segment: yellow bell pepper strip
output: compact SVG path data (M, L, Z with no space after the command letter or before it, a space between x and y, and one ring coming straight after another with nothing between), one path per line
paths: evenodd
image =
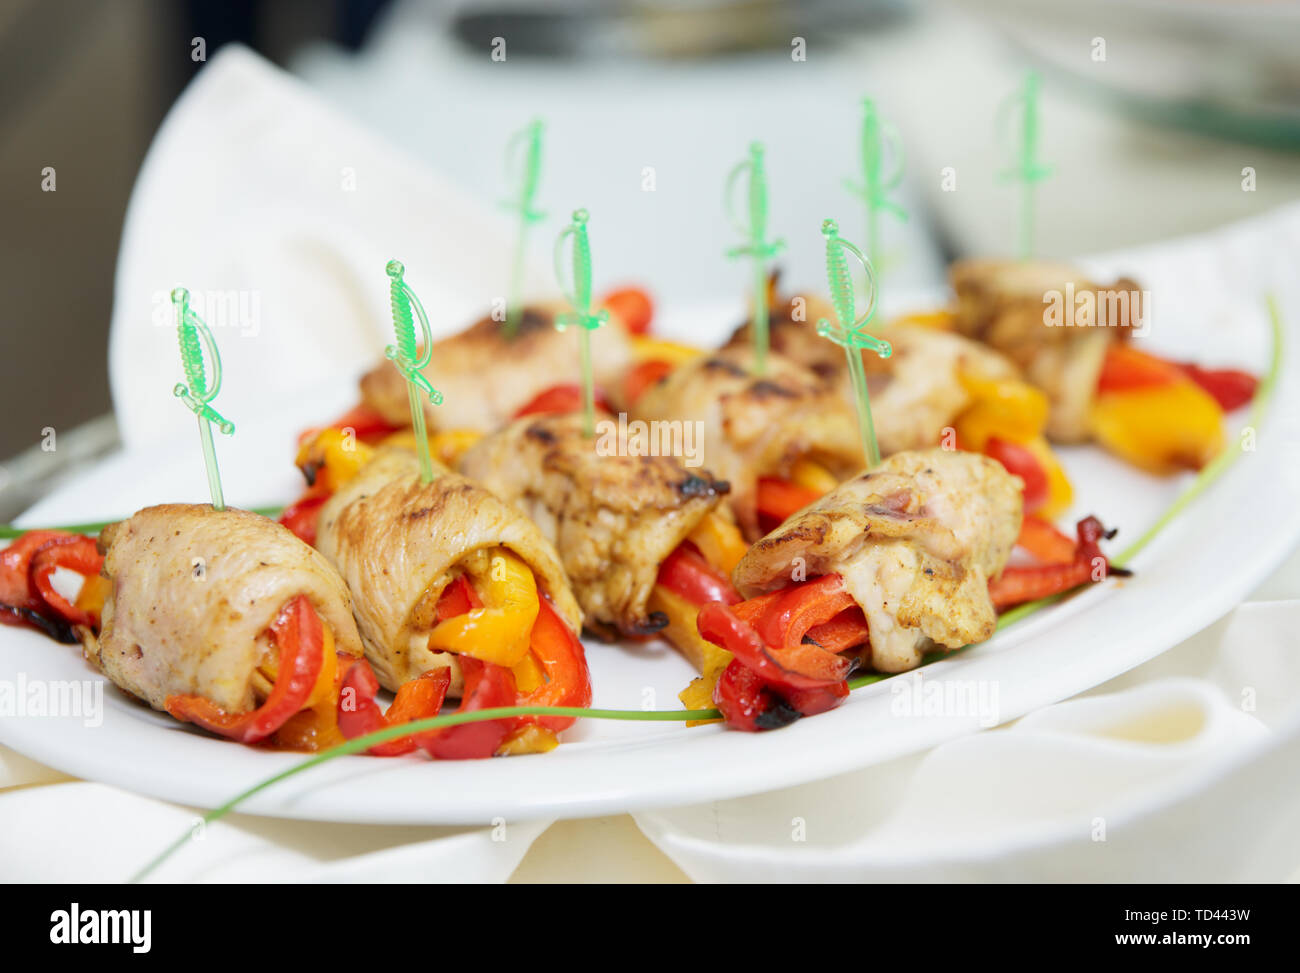
M1240 395L1218 398L1225 390L1197 381L1195 372L1123 343L1109 346L1099 379L1091 418L1094 435L1103 446L1142 469L1159 474L1201 468L1221 450L1223 442L1223 403L1239 404Z
M894 319L891 324L922 327L938 330L949 331L954 330L956 325L956 315L951 309L939 309L937 310L913 312Z
M724 574L729 576L749 548L736 525L716 511L711 511L705 515L688 536L687 540L694 544L708 563L714 566Z
M839 483L838 479L823 465L805 457L797 460L792 464L789 479L796 485L825 494L836 488Z
M451 429L429 433L428 438L431 455L446 466L455 467L462 454L482 438L483 432L469 429ZM416 447L415 433L410 428L387 435L378 445L398 447L414 451Z
M1040 389L1019 380L987 380L963 374L958 377L971 398L971 402L953 423L961 449L983 453L989 438L995 437L1014 443L1023 443L1041 436L1047 422L1049 406L1047 397Z
M629 340L634 357L639 361L662 361L677 366L694 359L704 354L704 350L698 347L682 343L642 336L632 336Z
M1058 516L1068 508L1073 498L1073 490L1063 468L1043 435L1048 416L1049 402L1042 391L1020 380L988 380L962 373L960 380L972 400L954 422L959 448L983 453L997 459L1013 473L1022 477L1026 484L1025 497L1026 511L1050 518Z
M282 512L279 522L307 544L314 546L320 510L328 498L344 484L353 478L372 457L374 449L361 440L360 435L335 425L303 434L295 461L309 485L301 497Z
M557 748L560 742L556 733L549 728L532 723L519 726L508 734L505 740L496 750L496 756L510 756L548 752Z
M581 642L558 614L548 599L543 596L538 599L538 611L528 638L528 650L523 659L508 670L520 705L571 707L587 707L591 701L590 674ZM551 747L548 741L574 723L573 717L533 716L520 718L498 753L543 752ZM465 575L460 575L441 592L436 607L437 619L444 621L480 609L483 603ZM549 733L524 733L521 728L533 723Z
M1140 350L1129 344L1116 344L1109 346L1097 384L1098 394L1132 390L1136 388L1169 385L1183 378L1191 380L1213 398L1223 411L1228 412L1244 406L1253 399L1259 383L1255 376L1237 369L1206 369L1194 363L1174 362Z
M482 438L483 433L477 430L467 429L452 429L433 433L429 437L430 450L434 457L449 467L455 467L464 453ZM413 442L415 436L412 432L411 437Z
M271 736L270 741L277 749L317 752L345 742L346 737L340 732L338 721L339 694L344 682L344 676L357 659L350 655L337 653L332 629L326 623L322 623L324 637L322 647L322 668L316 684L302 710L295 714ZM278 657L258 667L258 674L270 687L278 676Z
M112 582L100 575L96 574L85 579L74 603L77 609L90 615L97 620L102 616L103 607L112 588Z
M508 669L520 664L528 653L530 634L539 612L538 591L533 573L519 557L504 548L492 550L488 570L473 572L473 588L483 602L483 607L440 621L430 633L428 645L431 650L452 652L473 657Z
M646 606L651 611L663 614L669 621L660 634L677 648L700 673L678 696L686 709L707 709L712 707L713 690L719 676L732 659L732 653L699 635L696 621L699 607L661 585L655 585ZM691 721L689 725L714 721Z
M681 595L670 590L661 584L656 584L647 602L647 609L652 612L662 613L669 621L660 634L679 650L694 667L702 673L719 670L731 659L730 653L700 636L696 626L697 606Z
M363 403L360 403L328 425L336 430L350 430L357 440L372 445L400 427L390 423L373 408ZM319 432L321 428L311 428L304 431L299 437L300 444L314 438Z
M321 430L301 444L295 462L303 473L309 486L331 494L353 478L373 455L373 448L345 430L331 427Z
M1170 383L1099 394L1093 405L1090 418L1094 437L1105 448L1139 468L1155 474L1167 474L1185 470L1199 470L1221 451L1224 442L1222 410L1210 395L1190 380L1182 379Z
M725 664L695 678L677 695L684 709L691 710L707 709L712 707L713 693L719 678L726 668ZM686 726L693 726L720 721L718 718L713 720L699 720L687 721ZM728 656L727 665L730 661L730 652Z
M541 667L536 658L530 650L519 663L512 667L517 689L522 694L527 694L532 692L545 684L546 680Z

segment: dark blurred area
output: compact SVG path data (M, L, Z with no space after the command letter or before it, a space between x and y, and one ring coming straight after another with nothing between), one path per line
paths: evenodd
M0 118L7 136L0 148L0 291L5 297L4 355L0 357L0 379L6 420L0 427L0 459L38 445L47 426L62 433L111 409L105 356L113 294L113 277L124 213L137 172L160 121L185 84L205 63L191 59L192 38L203 37L209 55L231 40L243 42L279 64L305 41L326 38L348 49L357 47L386 0L315 2L308 0L117 0L89 5L82 0L6 0L0 7ZM47 166L54 169L54 191L42 191Z

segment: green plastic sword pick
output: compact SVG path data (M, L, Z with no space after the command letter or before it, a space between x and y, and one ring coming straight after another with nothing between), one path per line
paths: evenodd
M385 268L390 280L390 299L396 344L387 346L385 354L396 366L407 382L409 405L419 459L422 483L430 483L434 477L421 396L422 391L434 406L443 403L443 395L432 386L421 370L431 361L433 341L427 316L418 298L404 281L404 266L400 261L390 260ZM422 351L417 351L414 323L415 316L419 319L421 329Z
M1013 111L1019 106L1021 110L1019 138L1015 145L1016 158L1012 165L998 174L1002 182L1020 182L1022 187L1019 239L1019 254L1021 259L1032 258L1034 251L1035 209L1035 185L1052 174L1052 167L1041 162L1038 157L1039 127L1039 76L1031 71L1026 76L1022 87L1007 98L999 109L997 123L999 133L1004 131Z
M591 358L590 333L608 321L609 315L607 309L592 313L591 251L586 224L589 217L587 210L579 209L573 212L571 224L562 231L556 241L554 252L555 272L561 289L573 310L558 315L555 324L561 330L574 325L580 327L579 336L584 416L584 434L589 438L594 436L594 381ZM563 246L570 237L573 242L571 251L572 273L572 289L567 288L563 266Z
M860 142L861 184L845 179L845 187L866 204L867 253L874 267L881 267L881 242L879 230L879 214L886 212L905 222L908 212L888 198L889 194L900 185L905 167L901 138L895 126L879 117L875 103L871 98L864 98ZM895 159L893 172L885 173L886 155Z
M765 374L769 340L769 321L767 263L784 245L782 240L768 241L768 195L763 143L755 141L750 145L748 158L735 166L729 174L726 182L724 203L729 218L738 231L748 239L747 244L727 250L727 257L750 256L754 262L754 307L751 333L754 345L756 374ZM738 218L735 196L737 181L744 174L748 174L747 198L748 223Z
M213 508L218 511L226 509L210 424L215 423L223 434L232 435L235 430L234 424L217 412L210 404L220 390L222 379L222 368L220 355L211 331L206 324L189 306L189 291L183 287L177 287L170 293L175 311L181 358L187 383L177 383L172 392L196 415ZM204 364L204 349L211 363L211 377L210 382Z
M829 288L837 324L821 318L817 326L818 334L842 346L845 350L856 401L859 429L869 468L877 466L881 459L873 423L861 349L870 349L883 359L892 356L892 347L887 341L874 337L863 330L874 314L876 307L875 275L870 261L860 249L850 242L839 237L837 223L827 218L822 225L822 232L826 240L826 260ZM867 279L868 309L859 317L856 312L855 291L847 258L848 253L854 256L865 270Z
M519 226L512 263L505 332L509 339L517 333L522 314L521 288L528 230L531 225L542 220L545 214L535 208L534 204L540 180L543 127L541 120L534 120L509 140L506 150L508 168L522 154L518 195L502 204L519 215Z

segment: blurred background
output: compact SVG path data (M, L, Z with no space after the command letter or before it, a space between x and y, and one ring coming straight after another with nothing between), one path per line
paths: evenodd
M1038 246L1045 255L1080 255L1220 226L1300 197L1300 2L1101 0L1087 5L1056 0L637 0L558 3L523 0L105 0L1 0L0 5L0 118L7 135L0 147L0 281L6 314L0 369L0 520L8 520L40 494L59 471L115 445L105 357L119 239L132 186L151 139L178 93L224 43L241 42L300 78L328 100L492 206L506 194L501 152L509 133L534 116L545 116L550 134L542 201L554 213L582 202L620 230L601 238L606 282L641 281L667 304L709 300L743 287L743 269L694 257L736 242L721 215L721 180L754 137L768 142L775 232L791 242L783 264L793 285L819 285L819 218L842 212L846 236L859 227L861 207L842 186L857 166L853 148L862 96L871 95L902 132L907 176L899 197L911 218L889 226L886 266L899 286L919 291L942 287L944 262L961 253L1008 253L1015 241L1014 196L994 178L1012 159L994 124L995 113L1031 67L1043 75L1041 157L1055 168L1039 195ZM58 450L41 449L50 428L58 433Z

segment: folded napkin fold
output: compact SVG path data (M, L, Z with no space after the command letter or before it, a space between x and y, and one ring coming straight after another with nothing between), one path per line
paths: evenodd
M106 785L68 780L0 748L0 786L10 788L0 791L0 880L7 882L117 883L129 879L174 839L188 833L191 840L148 877L151 882L502 882L513 872L535 839L549 826L549 822L504 823L492 828L468 828L347 825L233 815L204 827L200 812L136 795ZM15 783L49 785L16 787Z
M482 206L434 172L329 106L301 83L239 45L223 47L176 102L157 134L141 169L127 212L116 276L109 362L114 408L127 447L166 439L194 423L184 408L159 408L169 377L182 378L168 293L179 284L190 289L194 308L211 326L225 363L223 401L240 403L233 418L249 417L296 389L334 381L350 383L377 359L392 336L385 265L392 257L403 260L437 334L458 330L505 296L513 236L504 213ZM524 281L529 293L545 292L550 278L529 265Z
M1151 663L1087 695L1036 711L1007 728L964 737L922 754L804 787L692 808L637 814L641 830L694 879L709 881L1280 881L1300 866L1300 837L1294 826L1300 803L1294 772L1300 753L1300 665L1291 636L1300 622L1300 600L1244 604L1221 622Z

